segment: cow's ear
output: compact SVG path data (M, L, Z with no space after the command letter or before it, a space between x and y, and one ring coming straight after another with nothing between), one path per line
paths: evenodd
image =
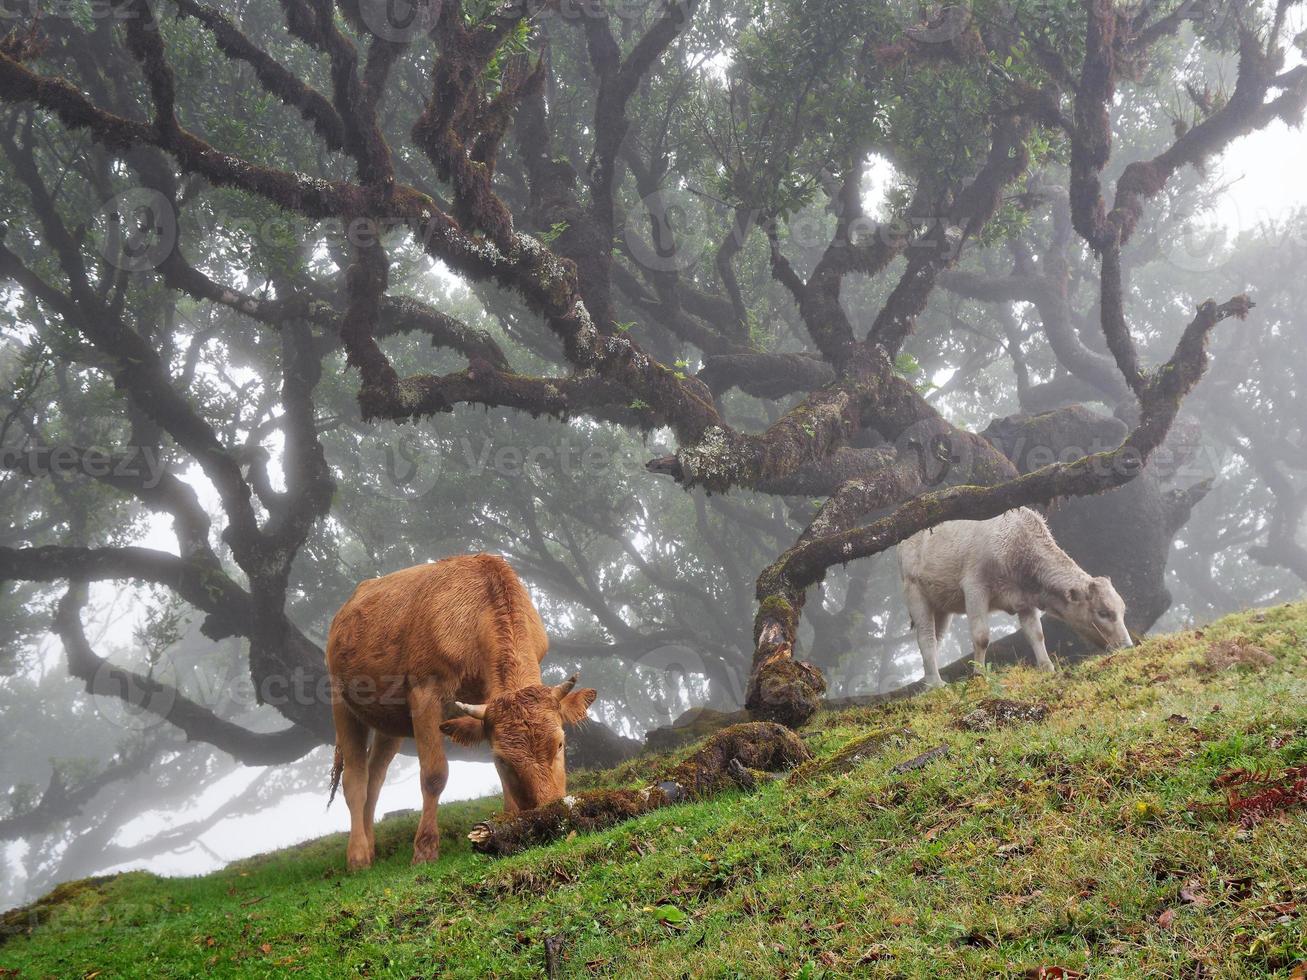
M595 700L597 696L597 690L588 688L573 691L564 697L560 702L560 710L564 724L570 725L578 723L585 718L589 707Z
M486 736L484 720L467 716L444 721L440 726L441 731L458 744L469 747L474 746L484 740Z

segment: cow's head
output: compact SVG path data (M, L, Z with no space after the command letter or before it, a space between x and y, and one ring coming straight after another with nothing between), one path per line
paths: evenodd
M566 772L564 754L564 726L582 721L598 693L593 689L572 690L578 678L574 677L556 686L533 685L499 695L484 704L455 703L465 715L444 722L440 729L457 743L470 746L488 738L496 767L503 785L506 810L529 809L560 799L566 794Z
M1084 586L1072 587L1059 594L1051 612L1070 626L1089 643L1101 649L1113 649L1133 646L1132 639L1124 621L1125 603L1108 577L1094 577Z

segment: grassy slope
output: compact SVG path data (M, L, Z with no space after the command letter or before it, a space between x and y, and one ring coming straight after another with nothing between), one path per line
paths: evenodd
M1227 819L1212 779L1230 768L1277 770L1307 761L1307 605L1231 617L1201 632L1176 635L1051 678L1015 669L906 702L819 717L809 743L822 756L877 727L910 728L851 772L661 811L619 827L496 862L470 853L463 834L496 805L493 799L441 808L445 853L438 865L410 868L412 817L391 819L377 830L381 862L366 874L343 874L344 838L337 836L251 860L199 879L165 879L135 872L91 887L64 887L41 926L0 946L0 966L27 976L113 976L278 975L292 969L309 976L540 976L544 936L562 935L566 975L674 976L994 976L1054 965L1119 977L1205 976L1290 976L1307 951L1307 904L1307 813L1300 809L1244 832ZM953 723L984 697L994 694L1049 702L1049 720L986 733L961 732ZM1206 673L1200 668L1207 645L1230 635L1256 643L1277 657L1274 666ZM921 770L893 776L890 767L944 742L951 754ZM642 782L652 764L644 759L598 778L609 784ZM671 924L653 910L666 903L685 915Z

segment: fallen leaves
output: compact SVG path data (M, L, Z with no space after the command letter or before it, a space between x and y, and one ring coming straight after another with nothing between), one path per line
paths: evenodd
M874 944L866 950L854 961L856 965L865 965L892 957L892 954L887 946L880 944Z
M1214 786L1227 789L1227 808L1230 818L1238 821L1241 827L1249 829L1271 816L1297 806L1307 806L1307 764L1287 768L1280 776L1250 773L1244 770L1232 770L1215 779ZM1242 795L1236 787L1253 786L1262 787L1255 792Z
M1183 902L1201 907L1207 906L1210 901L1204 889L1200 879L1190 879L1179 889L1179 897Z
M1158 916L1157 923L1159 927L1165 930L1169 930L1173 927L1176 916L1176 911L1172 908L1168 908Z
M1261 669L1276 664L1276 658L1262 647L1236 638L1231 638L1214 643L1206 650L1203 661L1197 669L1202 673L1217 673L1243 667Z

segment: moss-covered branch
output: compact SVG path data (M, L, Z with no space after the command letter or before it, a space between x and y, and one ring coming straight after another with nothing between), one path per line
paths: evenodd
M751 788L771 773L789 770L812 757L802 740L782 725L760 722L750 722L729 727L713 735L702 747L643 789L599 790L576 794L536 809L497 815L474 826L468 836L475 850L500 857L566 837L569 833L599 830L665 806L705 798L732 788Z

